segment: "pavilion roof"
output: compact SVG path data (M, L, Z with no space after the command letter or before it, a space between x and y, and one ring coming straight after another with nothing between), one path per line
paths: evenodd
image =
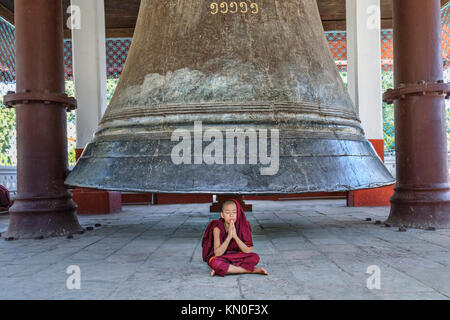
M133 33L139 9L140 0L105 0L106 24L106 35L108 38L123 37L131 37ZM345 4L346 0L317 0L321 16L325 30L345 30ZM381 0L381 7L382 29L388 29L392 28L392 0ZM0 0L0 15L6 20L14 24L14 0ZM70 0L63 0L65 20L67 18L66 7L70 4ZM442 6L449 2L450 0L441 0ZM70 38L70 31L66 29L66 38Z

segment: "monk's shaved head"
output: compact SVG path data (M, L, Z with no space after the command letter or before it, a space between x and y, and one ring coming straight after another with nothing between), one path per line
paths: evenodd
M222 213L224 210L225 206L230 205L232 204L236 206L236 203L235 202L231 200L226 200L228 201L223 202L222 207ZM236 208L237 210L237 207Z

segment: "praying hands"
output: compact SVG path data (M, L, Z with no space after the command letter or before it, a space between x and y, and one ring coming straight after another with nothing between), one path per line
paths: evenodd
M232 221L234 220L230 221L229 225L228 234L228 238L233 239L239 238L238 237L236 231L235 224L234 226L234 221Z
M235 226L234 221L230 221L228 231L228 236L229 240L234 239L238 246L241 251L245 253L250 253L252 250L251 246L250 248L238 237Z

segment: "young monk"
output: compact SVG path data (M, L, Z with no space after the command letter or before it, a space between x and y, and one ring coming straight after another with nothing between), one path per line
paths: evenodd
M263 268L255 268L260 259L257 254L251 252L253 245L250 225L247 220L244 212L238 201L233 199L224 202L222 206L221 219L211 221L208 226L202 239L203 259L212 269L211 276L218 275L222 277L228 274L241 274L248 273L268 275L268 272Z

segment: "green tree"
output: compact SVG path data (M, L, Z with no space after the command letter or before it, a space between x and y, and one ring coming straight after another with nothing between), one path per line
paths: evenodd
M382 107L383 111L383 133L384 137L385 153L389 154L393 154L395 151L395 137L394 114L394 104L389 104L383 103ZM384 93L389 89L394 87L393 72L382 71L382 92Z
M11 108L7 108L3 103L3 96L0 96L1 100L0 113L0 166L11 166L15 165L15 159L12 159L10 154L11 146L15 137L15 128L16 118L15 109Z

